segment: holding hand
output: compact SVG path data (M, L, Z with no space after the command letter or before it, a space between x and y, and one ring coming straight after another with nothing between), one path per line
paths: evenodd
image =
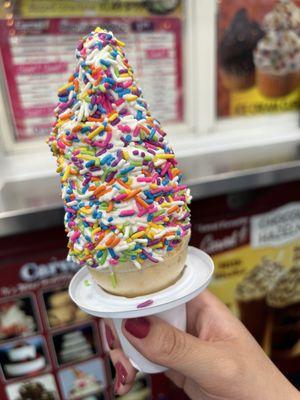
M225 305L209 292L205 291L192 301L187 304L187 333L178 330L155 316L124 320L122 329L124 334L134 347L148 359L170 369L166 374L177 386L181 387L192 400L215 400L219 399L242 400L267 400L300 399L300 395L269 359L240 321L233 316ZM136 372L123 352L110 320L105 320L106 335L108 344L111 349L110 355L116 370L115 390L116 394L124 394L129 391L133 384Z

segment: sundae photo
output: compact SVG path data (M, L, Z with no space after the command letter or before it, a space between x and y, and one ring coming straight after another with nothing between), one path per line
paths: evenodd
M255 83L255 67L253 57L253 52L258 42L264 35L264 33L257 22L250 20L246 9L242 8L237 11L230 25L225 32L219 46L219 54L220 60L222 81L224 86L230 90L244 90L254 85Z
M104 398L103 392L106 387L105 367L103 361L98 359L94 359L89 361L75 365L69 368L61 370L59 374L60 385L62 390L62 399L67 400L72 400L91 399L96 400Z
M20 396L18 400L55 400L56 398L54 394L50 391L46 390L44 386L39 382L30 382L25 384L19 389Z
M292 267L286 270L278 280L272 291L267 295L267 302L272 318L271 343L271 358L280 369L291 372L297 371L300 360L300 338L299 334L300 316L300 266L299 259L294 262Z
M70 391L69 399L71 400L75 400L83 398L84 396L91 395L101 392L101 390L103 387L100 382L98 382L96 377L92 375L90 375L79 369L73 368L73 372L75 379L74 384L73 382L73 387Z
M300 0L271 0L246 2L241 0L218 2L217 23L217 89L215 93L219 117L252 117L256 115L275 114L291 111L297 112L299 107L300 69Z
M54 377L52 374L47 374L35 378L31 378L27 380L19 381L15 383L8 385L6 388L7 397L4 399L11 400L60 400L60 399Z
M258 88L263 95L267 97L279 97L287 95L298 88L300 84L300 10L292 1L279 0L274 7L265 17L263 23L263 27L265 31L265 36L258 42L257 47L254 52L254 60L256 68L256 81Z
M35 332L37 327L34 319L31 301L32 300L28 297L14 301L10 301L0 305L0 340L9 339L16 337L20 337L29 335L34 332Z
M10 343L0 347L0 361L4 374L8 378L12 378L35 374L45 369L47 365L47 359L45 355L44 343L41 337L35 337L25 340L27 341L19 341L15 343Z
M51 327L61 326L62 325L68 325L74 323L79 322L88 318L88 315L81 310L73 303L68 294L68 289L62 289L64 290L59 289L59 290L48 292L43 295L47 312L48 320Z
M54 335L53 336L53 342L58 363L60 364L64 364L89 358L97 352L96 347L95 340L94 331L91 325L87 325L85 326L79 327L69 331L64 332L60 332Z
M268 312L266 300L268 294L273 288L283 271L283 267L278 260L271 260L269 257L263 257L260 263L251 270L238 284L236 288L235 295L239 311L240 318L243 323L255 338L258 343L262 344L264 339L265 329Z

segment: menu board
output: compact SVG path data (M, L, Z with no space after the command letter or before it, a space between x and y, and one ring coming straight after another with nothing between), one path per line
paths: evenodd
M66 246L63 227L22 235L18 237L1 239L0 262L1 279L0 292L0 400L42 400L78 400L82 399L105 400L114 398L112 393L112 379L108 360L101 343L101 334L103 330L100 319L90 317L78 308L71 300L68 294L68 283L78 269L78 265L66 261ZM133 389L135 398L146 400L151 398L151 388L149 378L144 375L139 375Z
M139 17L134 17L134 11L142 11L143 7L137 2L135 9L131 8L129 13L123 16L118 8L109 2L96 10L88 8L89 12L79 14L88 16L78 17L71 5L72 1L50 3L45 0L41 2L27 1L19 2L19 12L14 19L13 14L9 14L10 18L0 19L0 45L8 98L11 107L17 140L30 139L47 135L54 119L53 110L57 102L56 91L68 78L76 63L75 48L79 38L99 26L111 30L126 44L125 51L133 67L145 97L149 103L151 111L156 118L164 122L180 122L183 118L182 75L181 52L181 37L182 21L179 13L165 16L151 13L149 6ZM98 13L98 17L89 17ZM72 16L65 17L72 12Z
M219 4L217 29L218 35L217 95L217 113L219 117L258 115L296 110L300 108L300 0L238 0L234 1L222 0Z

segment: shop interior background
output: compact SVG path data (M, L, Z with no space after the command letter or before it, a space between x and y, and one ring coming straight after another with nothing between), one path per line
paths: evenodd
M79 267L66 261L67 252L59 181L55 173L55 162L45 142L54 120L53 110L57 101L57 91L71 73L75 63L75 49L78 39L99 25L111 30L126 43L126 52L153 113L163 124L193 195L192 210L193 233L191 243L212 255L216 265L216 273L211 288L243 321L281 370L298 386L300 373L299 297L300 277L299 262L300 234L299 229L300 201L299 197L300 163L299 155L300 133L299 125L300 91L299 82L287 77L281 67L279 76L286 82L265 87L263 82L257 78L261 65L255 56L272 30L268 22L280 3L275 0L121 0L16 0L0 2L0 44L1 58L0 81L0 266L2 273L0 292L0 397L9 400L18 400L40 391L51 399L76 399L91 395L95 399L112 399L112 381L114 374L101 340L102 330L99 320L89 317L74 306L67 294L68 282ZM134 391L137 399L185 399L184 395L162 376L138 375ZM270 269L285 272L282 280L275 274L273 285L260 293L258 301L246 290L257 280L257 274ZM14 373L9 356L17 345L29 350L34 359L20 375ZM300 28L292 22L279 28L285 38L299 38ZM288 284L291 289L291 302L276 302L273 289L284 292ZM285 1L294 10L292 15L299 15L300 1ZM255 309L259 317L254 325L247 311ZM299 80L300 63L296 69Z

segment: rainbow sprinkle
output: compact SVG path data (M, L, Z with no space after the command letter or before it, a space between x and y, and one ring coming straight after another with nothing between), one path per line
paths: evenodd
M143 308L151 306L154 302L152 299L149 299L145 301L144 302L137 305L138 310L139 308Z
M97 268L109 268L120 263L132 261L138 269L146 259L154 263L162 261L168 252L173 250L190 231L190 212L188 206L191 200L189 189L181 183L182 177L173 151L159 122L153 118L138 86L131 67L122 49L124 45L110 32L97 28L79 42L76 52L77 66L68 83L60 88L58 92L59 102L55 110L56 120L48 140L49 145L57 160L57 170L61 177L63 198L65 207L65 225L69 241L69 258L77 263Z

